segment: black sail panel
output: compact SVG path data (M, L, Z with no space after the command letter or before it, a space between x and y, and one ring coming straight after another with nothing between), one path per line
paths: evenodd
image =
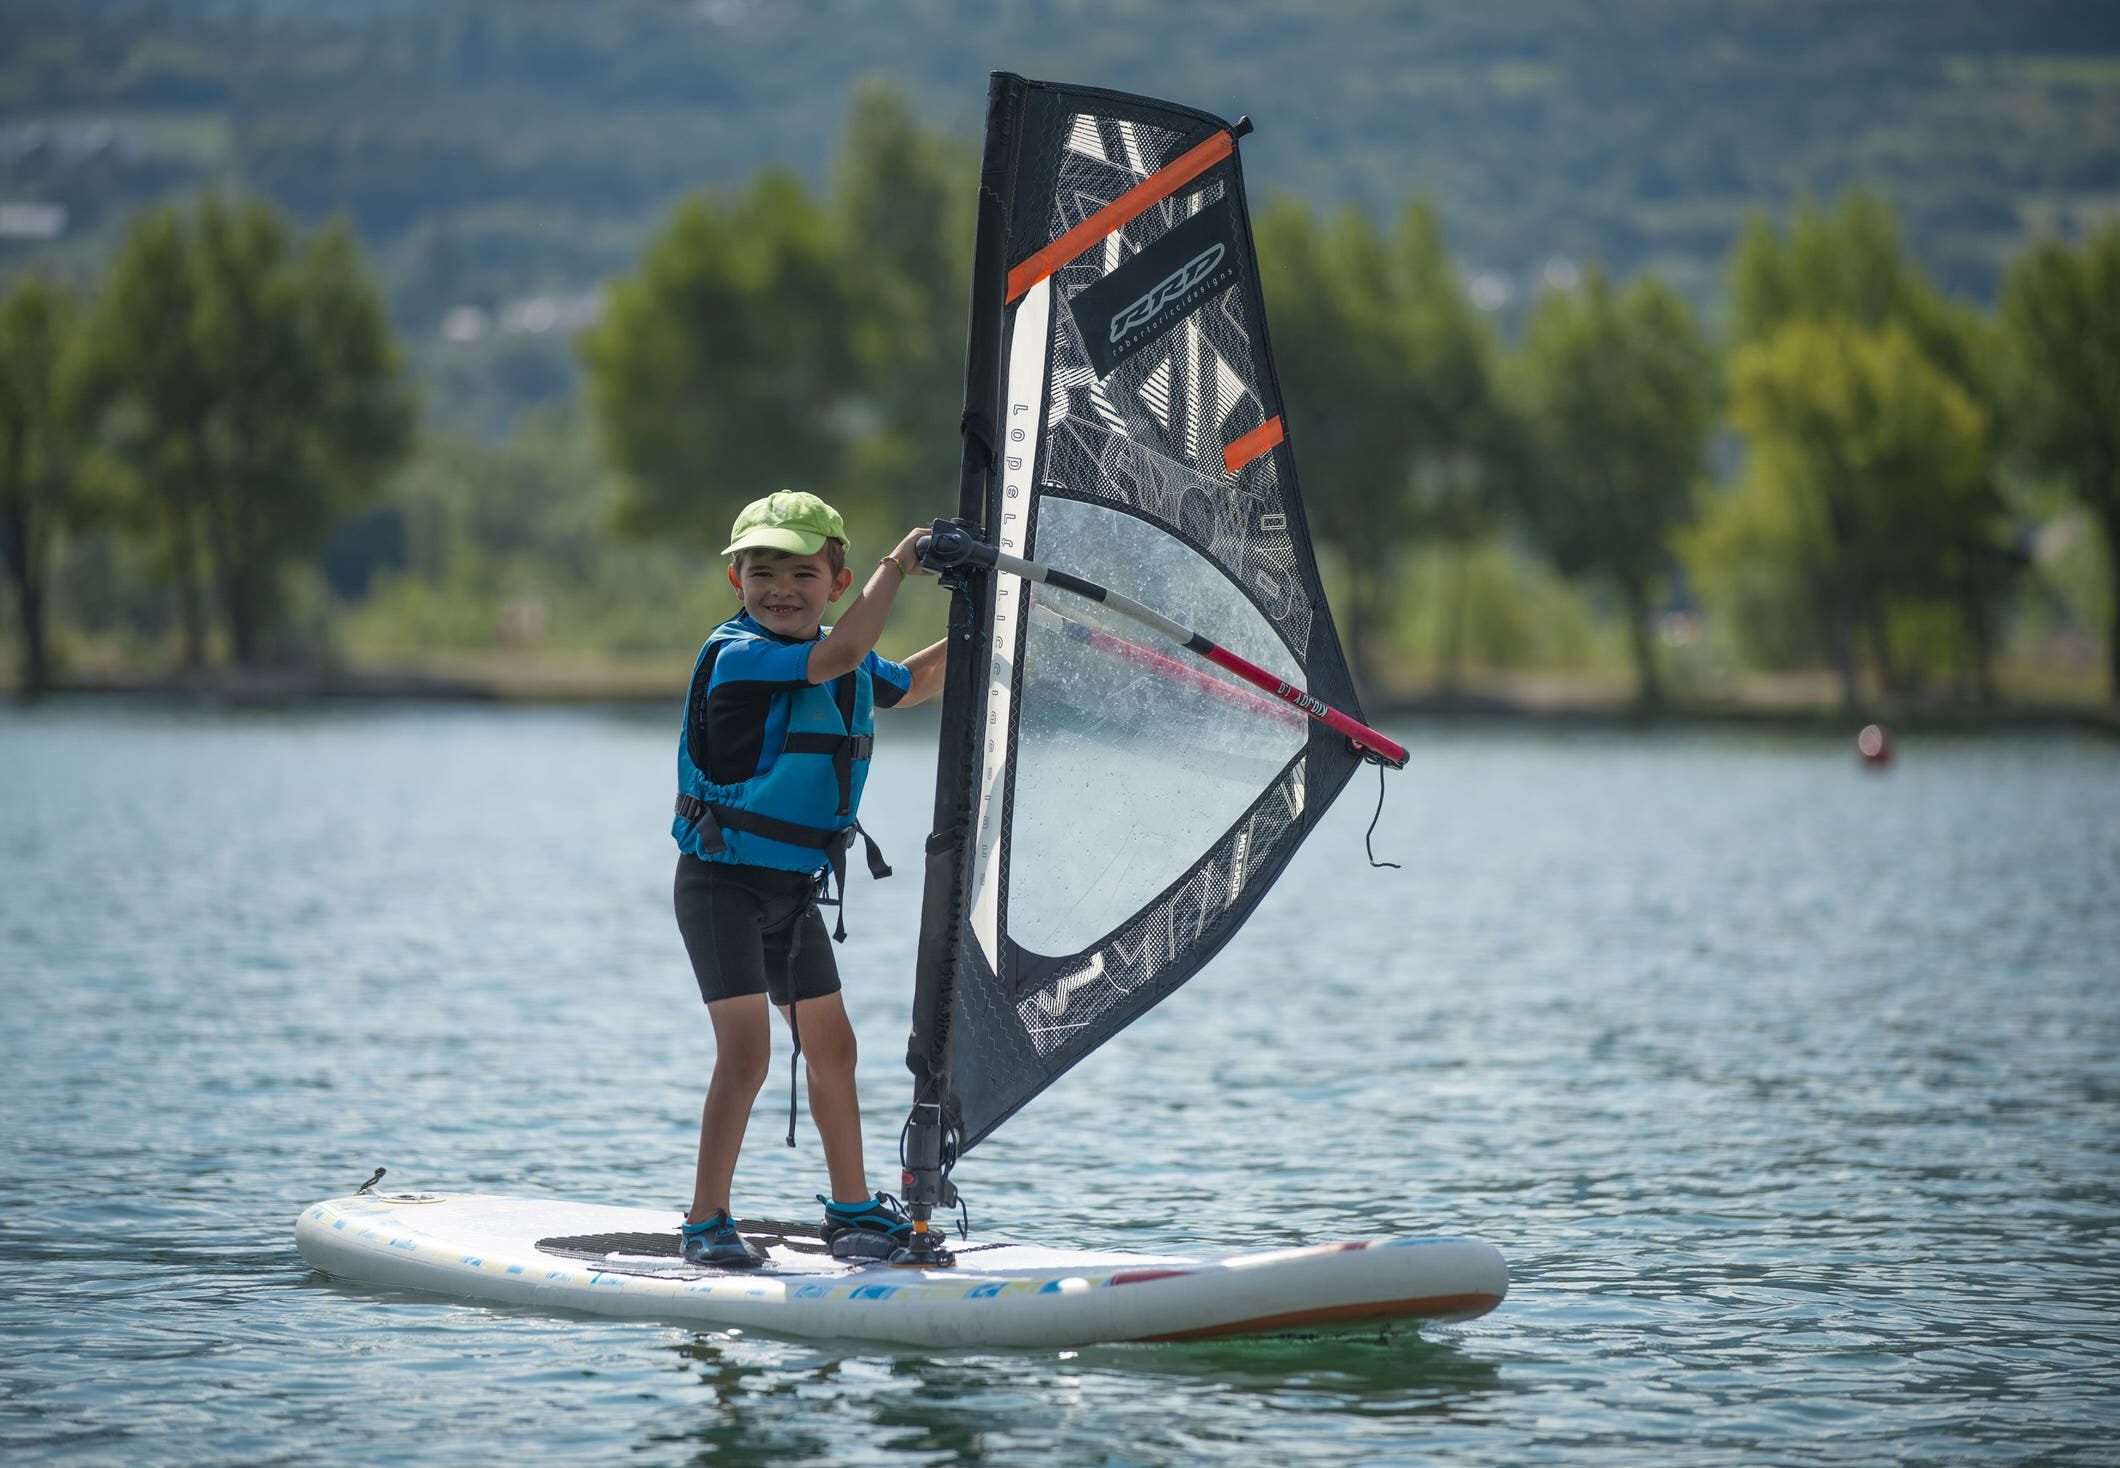
M1359 706L1318 578L1271 359L1234 128L1209 114L1143 98L996 75L990 101L967 374L966 453L960 512L1000 549L1121 591L1358 719ZM922 1098L945 1106L956 1153L970 1147L1061 1074L1195 974L1236 932L1362 759L1348 740L1090 600L996 570L978 575L957 595L910 1057Z

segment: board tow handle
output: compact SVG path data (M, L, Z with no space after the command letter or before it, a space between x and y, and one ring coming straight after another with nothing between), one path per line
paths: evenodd
M1404 746L1178 622L1109 588L1059 569L1008 554L976 538L967 528L955 521L936 520L918 548L923 565L938 571L969 565L989 567L1042 584L1049 585L1110 608L1297 709L1349 739L1358 751L1396 769L1404 766L1410 754Z

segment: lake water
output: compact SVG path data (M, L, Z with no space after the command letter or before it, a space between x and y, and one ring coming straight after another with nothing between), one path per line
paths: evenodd
M1376 785L1365 771L1237 942L1205 974L1014 1119L958 1168L976 1228L1155 1251L1424 1231L1485 1237L1510 1261L1511 1298L1484 1320L1395 1339L956 1354L808 1343L501 1310L325 1281L293 1249L297 1211L388 1166L391 1185L682 1205L712 1042L669 913L669 721L608 713L407 708L239 715L64 702L0 715L0 1440L10 1461L732 1463L2107 1462L2120 1457L2120 748L2067 738L1906 739L1887 774L1860 771L1849 740L1398 729L1415 754L1393 783L1376 844L1402 871L1371 871L1361 852ZM872 1178L885 1186L910 1085L902 1061L934 733L914 716L882 746L865 813L902 875L853 888L842 968L859 1032ZM739 1172L740 1207L797 1211L824 1183L813 1133L784 1149L785 1069L775 1069Z

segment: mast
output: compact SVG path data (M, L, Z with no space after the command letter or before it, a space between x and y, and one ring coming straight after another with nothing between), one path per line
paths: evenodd
M933 1266L953 1262L928 1225L934 1210L957 1202L947 1171L956 1159L955 1124L949 1087L950 1019L964 920L967 854L972 838L971 772L976 768L989 644L982 631L990 579L982 573L950 576L952 592L932 830L928 846L908 1064L915 1080L914 1102L901 1145L902 1192L916 1232L903 1264ZM968 329L958 516L967 525L984 527L998 469L997 449L1011 188L1025 80L1011 73L991 73L978 202Z

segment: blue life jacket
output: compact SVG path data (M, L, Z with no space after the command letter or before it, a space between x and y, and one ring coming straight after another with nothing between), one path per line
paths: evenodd
M872 755L874 712L873 677L864 666L830 681L774 696L788 698L786 729L775 757L763 773L734 784L717 784L692 760L686 726L717 645L764 635L734 619L717 628L700 650L692 676L678 744L678 793L672 833L681 849L704 860L814 874L830 869L844 886L845 854L857 832L865 839L869 869L878 878L891 874L874 843L859 826L856 813Z

